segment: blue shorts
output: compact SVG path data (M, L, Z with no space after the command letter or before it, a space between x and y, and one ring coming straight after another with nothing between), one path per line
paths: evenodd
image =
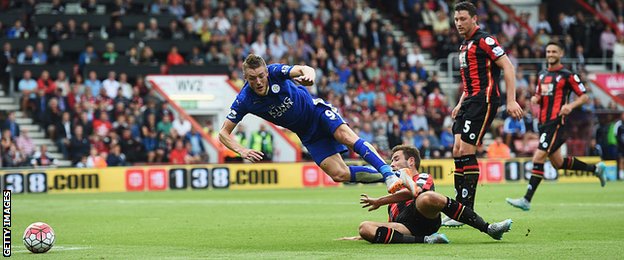
M336 140L333 135L337 128L341 125L346 123L342 117L329 105L320 103L316 105L314 121L310 125L310 129L306 134L299 136L302 142L318 166L325 159L337 153L339 154L348 151L347 147Z

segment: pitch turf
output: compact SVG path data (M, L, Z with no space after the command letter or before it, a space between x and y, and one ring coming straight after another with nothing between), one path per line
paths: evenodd
M364 192L374 196L384 195L382 185L339 188L261 191L197 191L97 194L13 195L13 258L64 259L143 259L265 258L278 259L305 258L348 258L367 259L398 258L413 259L422 257L435 258L529 258L533 259L556 258L621 258L624 241L624 182L611 182L603 189L597 182L590 184L567 184L543 183L536 195L531 211L525 212L507 205L504 200L506 196L521 196L526 184L482 185L478 188L476 210L488 221L498 221L508 218L513 218L512 232L505 234L503 241L495 241L488 236L468 226L453 229L443 228L439 231L446 234L452 242L447 245L372 245L364 241L335 241L340 237L357 235L358 224L365 220L386 221L386 208L370 213L360 208L358 202L359 194ZM46 254L34 255L26 251L20 238L25 227L35 221L47 221L54 229L58 238L54 248ZM444 194L453 194L451 186L442 186L437 189Z

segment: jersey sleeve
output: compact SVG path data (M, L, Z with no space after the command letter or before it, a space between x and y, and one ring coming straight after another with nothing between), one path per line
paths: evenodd
M293 67L288 65L282 64L271 64L267 66L269 75L269 77L270 77L281 81L292 78L290 76L290 72L292 68Z
M492 36L486 36L488 37L481 38L479 42L479 46L488 56L491 60L496 60L506 54L504 50L500 45L496 38Z
M580 96L586 93L587 92L585 87L583 83L581 82L580 78L577 74L573 73L569 75L568 81L572 89L576 94L578 96Z
M245 101L244 102L244 97L239 94L236 99L232 104L230 108L230 113L226 116L227 118L228 119L234 123L238 124L244 117L248 112Z

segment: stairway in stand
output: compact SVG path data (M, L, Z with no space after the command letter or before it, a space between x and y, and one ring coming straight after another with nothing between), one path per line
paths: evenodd
M35 146L37 147L36 150L38 150L40 146L44 144L48 146L48 150L51 156L56 159L57 166L71 166L71 161L64 159L60 150L53 141L45 137L45 133L38 124L34 123L33 119L29 117L20 111L19 110L19 104L18 97L14 97L6 96L5 92L0 90L0 111L7 113L11 111L16 111L16 121L19 125L21 129L27 130L30 138L32 139Z

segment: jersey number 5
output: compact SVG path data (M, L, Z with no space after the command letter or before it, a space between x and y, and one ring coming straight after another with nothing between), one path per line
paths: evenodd
M468 133L470 130L470 126L471 122L470 120L466 120L464 126L463 131L464 133Z

